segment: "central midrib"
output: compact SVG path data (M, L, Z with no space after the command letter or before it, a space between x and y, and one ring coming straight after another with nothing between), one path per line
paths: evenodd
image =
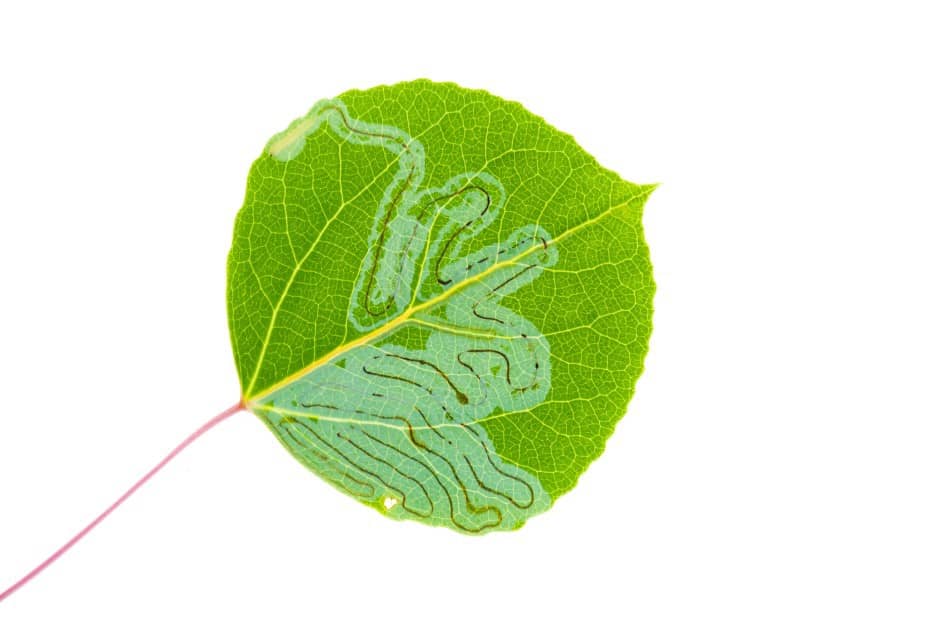
M537 244L509 259L497 262L479 273L460 282L439 295L425 302L412 306L398 316L364 335L335 348L310 364L251 396L243 395L242 401L248 409L254 410L260 401L275 392L353 349L389 334L408 322L413 315L438 305L468 286L505 267L516 263L528 255L540 249L559 242L573 234L599 221L615 210L625 207L635 200L650 192L641 190L637 195L617 205L611 207L594 217L566 230L546 243Z

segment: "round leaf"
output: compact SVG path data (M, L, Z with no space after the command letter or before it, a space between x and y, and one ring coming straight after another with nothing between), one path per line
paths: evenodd
M631 184L602 167L570 138L515 103L451 84L416 81L345 94L316 104L309 113L272 138L250 171L246 200L237 217L228 267L228 321L245 403L300 462L339 489L394 518L409 518L470 533L517 528L575 485L626 410L642 367L650 332L654 283L641 225L642 206L653 187Z

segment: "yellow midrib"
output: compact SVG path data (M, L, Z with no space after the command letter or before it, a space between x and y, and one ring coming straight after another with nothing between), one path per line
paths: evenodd
M545 248L545 244L536 244L512 258L496 263L477 274L464 280L453 286L440 295L420 304L414 305L398 316L368 333L334 349L301 369L252 396L244 395L242 401L248 409L255 409L257 404L264 398L351 350L388 334L405 324L415 314L437 305L463 289L475 283L506 266L512 265L539 249ZM627 206L647 193L642 192L622 203L611 207L594 217L569 229L547 242L548 245L555 244L575 233L597 222L614 211Z

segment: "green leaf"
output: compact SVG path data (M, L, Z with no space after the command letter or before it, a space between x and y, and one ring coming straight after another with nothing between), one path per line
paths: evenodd
M642 206L653 187L630 184L602 167L570 138L516 104L483 92L422 80L349 93L322 102L271 140L251 169L245 203L237 217L228 267L228 305L232 342L245 403L300 462L342 491L394 518L409 518L470 533L517 528L574 486L625 412L641 370L650 332L654 283L641 225Z

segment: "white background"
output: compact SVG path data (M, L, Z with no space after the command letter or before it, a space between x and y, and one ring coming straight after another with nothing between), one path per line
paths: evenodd
M947 631L950 626L948 243L950 141L946 21L935 3L684 3L543 5L531 10L515 3L311 3L246 7L193 4L6 3L0 11L0 382L0 590L48 555L194 428L238 399L224 307L225 259L248 168L269 137L323 96L423 76L478 87L524 103L630 181L664 183L647 205L645 223L658 285L652 350L628 416L575 490L519 532L471 538L406 522L391 522L336 492L298 465L255 418L242 413L200 440L63 559L0 606L1 631L602 631Z

